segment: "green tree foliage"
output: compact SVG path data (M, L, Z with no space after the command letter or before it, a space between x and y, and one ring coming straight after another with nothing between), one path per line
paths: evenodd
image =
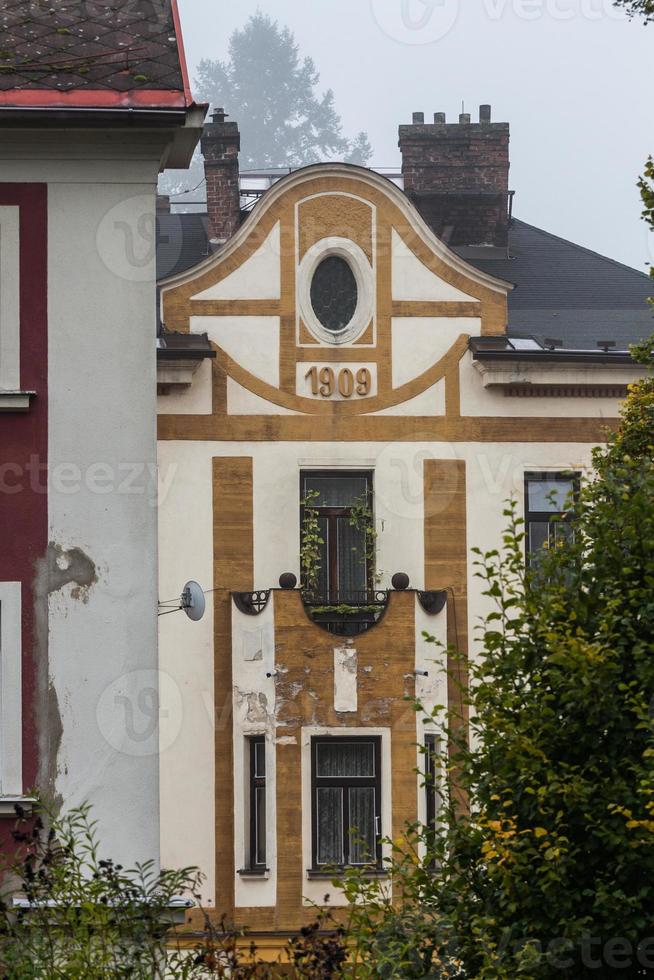
M242 139L242 168L299 167L333 158L364 165L370 160L371 148L365 133L359 133L352 141L343 137L340 119L335 109L333 93L330 89L321 95L315 94L320 77L311 58L302 59L292 32L259 11L249 19L244 28L233 33L229 45L229 57L226 62L206 59L200 62L197 81L199 97L216 105L223 106L233 119L238 121Z
M414 827L403 842L393 842L394 897L381 896L374 885L354 873L344 883L354 906L352 927L361 965L357 975L411 978L453 977L540 980L654 976L654 465L652 461L652 381L633 387L619 435L595 457L596 473L572 506L576 521L574 538L549 551L531 572L524 572L523 529L512 504L506 511L508 527L501 550L477 555L477 569L490 610L479 638L479 652L470 667L471 745L460 739L455 717L442 721L451 751L441 757L444 803L440 823L431 834ZM452 768L469 797L469 813L463 813L449 787ZM651 363L652 342L636 352Z
M646 23L654 20L654 0L614 0L615 5L626 10L630 17L636 16L640 16L644 17Z

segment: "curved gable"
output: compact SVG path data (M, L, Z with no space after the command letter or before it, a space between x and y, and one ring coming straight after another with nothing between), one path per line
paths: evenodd
M269 404L269 414L364 416L387 411L428 414L432 398L434 414L441 414L444 397L447 411L458 412L458 363L466 350L468 336L501 334L506 331L508 285L468 265L437 239L399 189L384 177L349 165L322 165L298 171L273 186L228 245L198 266L162 283L162 318L168 330L207 334L216 351L213 415L261 414L261 402Z

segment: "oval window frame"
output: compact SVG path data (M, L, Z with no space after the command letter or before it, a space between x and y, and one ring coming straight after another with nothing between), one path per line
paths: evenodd
M374 277L371 265L362 249L348 238L330 237L317 242L309 249L300 263L298 279L298 302L300 314L305 325L320 342L330 346L352 343L368 326L373 318L374 302ZM357 289L357 304L353 315L348 324L338 331L331 331L322 324L315 313L311 299L311 288L314 274L321 263L330 256L338 256L347 262L355 278Z

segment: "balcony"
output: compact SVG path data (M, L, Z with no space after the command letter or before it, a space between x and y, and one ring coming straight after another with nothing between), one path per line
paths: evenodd
M302 599L305 610L312 621L334 635L347 637L358 636L377 624L384 614L388 606L389 594L388 590L365 590L363 591L331 591L320 594L302 592Z

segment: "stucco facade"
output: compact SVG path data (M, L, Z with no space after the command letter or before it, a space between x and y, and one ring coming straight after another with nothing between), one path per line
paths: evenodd
M455 698L456 685L447 682L442 654L422 639L424 630L474 656L475 630L486 608L469 549L500 546L506 499L512 495L524 510L525 473L582 472L618 415L619 396L635 369L621 365L487 363L471 344L505 343L510 284L474 269L439 240L397 187L368 170L334 165L308 168L277 182L230 241L204 263L162 284L162 319L168 331L207 335L216 356L197 371L192 382L159 398L159 466L169 478L160 505L160 569L162 593L176 595L185 579L196 578L211 595L206 618L197 625L173 616L161 618L161 668L169 687L170 709L162 722L161 761L162 857L167 865L199 863L207 876L205 901L266 936L295 930L312 915L310 901L343 902L326 882L316 850L315 788L321 781L311 753L322 737L371 740L379 749L376 829L378 840L425 816L425 790L416 772L425 730L404 698L418 694L428 708ZM326 631L296 589L277 587L282 572L301 578L301 476L364 474L371 481L375 531L374 590L389 591L381 618L363 633L342 637ZM357 284L349 322L331 335L316 313L315 270L332 255L348 263ZM255 739L265 738L265 864L253 860L251 844L253 791L246 755ZM397 571L409 575L410 589L397 592L390 581ZM524 397L530 371L538 373L537 397ZM424 592L441 594L443 601L430 606Z

